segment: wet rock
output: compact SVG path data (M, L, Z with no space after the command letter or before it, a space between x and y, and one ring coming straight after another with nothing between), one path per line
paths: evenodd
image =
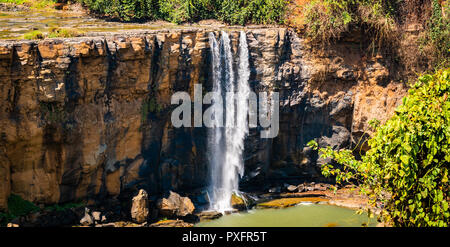
M206 190L202 190L202 191L195 193L190 194L189 196L194 204L195 206L199 205L203 206L208 205L210 204L209 197L209 196Z
M132 201L131 216L134 221L138 223L141 223L146 222L149 215L149 206L148 195L146 191L142 189L141 189L138 194L138 195L133 198Z
M297 186L298 190L298 192L305 192L306 190L306 188L304 184L301 184Z
M272 200L270 201L257 204L256 208L282 208L291 207L296 205L300 203L307 202L315 203L326 202L330 200L328 198L320 197L299 197L297 198L285 198Z
M163 220L165 221L160 221L156 223L149 225L149 227L193 227L193 224L185 222L181 220Z
M177 129L172 127L169 116L170 96L177 91L190 91L195 83L209 84L211 78L208 37L209 30L192 28L182 30L149 30L138 33L124 33L68 39L50 39L39 41L0 41L0 78L3 92L0 96L0 136L4 149L0 155L0 210L6 210L8 196L12 193L25 193L28 201L50 204L87 198L116 198L125 191L135 192L145 184L148 193L156 195L170 190L187 192L207 186L208 180L207 172L206 133L200 128ZM351 43L342 42L325 50L316 50L303 37L285 28L248 28L247 33L251 69L250 84L256 93L277 90L280 94L280 127L278 137L269 140L261 139L257 129L251 129L245 144L245 158L244 186L266 191L264 182L269 180L279 184L293 177L300 181L321 180L320 165L328 161L317 159L317 152L304 147L313 138L322 146L345 147L358 142L360 136L368 129L367 120L376 118L383 121L391 115L407 90L403 83L392 82L388 57L369 58ZM229 30L232 43L237 45L238 31ZM270 191L278 194L282 189L274 187ZM339 58L330 65L330 58Z
M294 185L290 185L285 189L288 189L286 190L290 192L294 192L298 191L298 187Z
M95 221L97 222L101 221L101 212L95 211L93 213L92 211L92 216Z
M147 222L139 224L134 222L124 221L118 221L116 222L112 222L104 224L99 224L95 226L98 227L142 227L146 226Z
M202 212L196 214L196 215L199 219L199 221L212 220L217 219L223 216L223 214L219 212L213 211L204 211Z
M247 207L244 197L233 193L231 199L231 206L236 209L241 210L245 210Z
M168 217L175 217L173 216L183 217L193 213L195 209L195 207L191 200L187 197L183 197L176 193L172 191L170 191L168 197L160 199L157 204L157 206L161 215Z

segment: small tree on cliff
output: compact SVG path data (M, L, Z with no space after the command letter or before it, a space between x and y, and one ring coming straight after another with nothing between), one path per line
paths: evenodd
M322 173L326 176L335 175L337 183L343 183L356 178L361 184L361 192L369 196L369 205L381 209L380 219L394 226L431 226L448 227L450 219L449 204L449 182L448 175L450 164L450 102L448 98L450 91L450 68L431 75L422 75L403 100L402 104L397 108L393 117L381 126L376 123L371 123L372 127L377 128L376 132L368 142L370 149L359 161L354 157L351 150L334 151L330 147L318 149L317 143L311 141L308 145L318 150L322 157L331 158L342 166L338 168L326 163L322 168Z

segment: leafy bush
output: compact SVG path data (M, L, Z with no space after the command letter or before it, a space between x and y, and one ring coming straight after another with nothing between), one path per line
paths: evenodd
M444 8L441 7L438 0L433 0L432 5L432 15L429 21L428 26L429 32L425 42L426 43L431 46L432 51L435 58L434 62L436 66L444 66L448 65L449 61L450 49L450 23L449 19L450 9L450 3L444 2ZM442 10L443 8L446 11L447 18L444 18L444 14Z
M215 12L217 8L217 1L212 0L159 0L159 7L160 17L165 20L175 23L179 23L191 21L196 21L204 19L214 18L216 17Z
M42 32L38 30L35 30L24 34L23 37L25 39L30 39L28 40L35 39L44 39L45 37L45 36Z
M34 204L33 203L26 200L17 195L11 194L8 199L8 212L6 213L0 213L0 226L6 224L13 219L17 217L23 216L33 212L37 212L41 209Z
M338 183L348 182L355 179L361 183L362 192L369 196L371 206L382 209L380 217L384 221L396 226L434 226L447 227L450 219L449 203L450 197L449 191L450 145L450 101L448 97L450 93L450 69L438 71L435 75L423 75L409 92L408 96L403 99L403 103L396 110L394 116L383 125L371 124L378 129L373 137L368 142L370 149L359 161L354 157L351 150L334 151L329 147L319 149L322 158L331 158L342 166L338 167L328 164L322 166L322 173L326 176L335 176ZM308 144L318 150L317 144L313 141Z
M93 11L108 16L106 17L117 18L121 20L128 21L146 19L155 19L156 15L156 0L113 0L115 1L107 0L80 0L78 1L84 4Z
M13 194L9 196L8 201L8 212L13 215L18 216L26 215L27 214L33 212L39 211L41 209L31 202L23 199L23 198L17 195Z
M55 27L54 27L49 30L50 31L47 36L47 38L59 38L57 37L65 38L76 37L81 35L82 33L74 29L63 28Z
M234 24L238 24L243 25L247 23L262 24L269 24L284 23L284 15L288 5L290 1L284 0L222 0L221 7L219 13L219 19L227 23Z
M100 0L79 0L93 11L111 17L127 21L149 19L160 19L176 23L189 22L207 19L219 19L227 23L232 24L262 23L266 24L271 23L282 23L286 8L289 2L288 0L118 0L114 1Z

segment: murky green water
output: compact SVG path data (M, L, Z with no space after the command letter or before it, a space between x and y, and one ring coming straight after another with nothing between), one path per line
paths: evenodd
M357 215L356 211L340 207L323 204L301 204L294 207L283 209L260 209L252 210L246 213L238 213L224 216L216 220L200 223L195 226L200 227L324 227L328 226L347 227L357 227L362 226L363 223L368 223L368 217L365 215ZM368 226L375 226L377 223L375 219L371 219Z

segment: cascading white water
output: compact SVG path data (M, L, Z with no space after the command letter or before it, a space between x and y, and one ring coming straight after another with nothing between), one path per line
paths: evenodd
M224 127L220 127L222 118L215 117L214 128L209 130L209 143L210 171L210 193L211 209L222 212L231 209L231 198L233 193L238 193L238 188L239 178L243 175L244 169L242 155L244 147L244 140L248 132L248 126L247 122L248 114L248 100L250 92L248 81L250 76L248 54L248 47L245 32L241 31L239 41L239 60L237 81L233 68L233 57L229 35L225 32L221 32L221 36L219 44L218 44L214 34L210 32L209 36L212 58L213 84L213 89L226 100L223 104L225 108ZM213 101L213 106L217 109L219 102ZM227 94L227 92L232 92L235 94Z

